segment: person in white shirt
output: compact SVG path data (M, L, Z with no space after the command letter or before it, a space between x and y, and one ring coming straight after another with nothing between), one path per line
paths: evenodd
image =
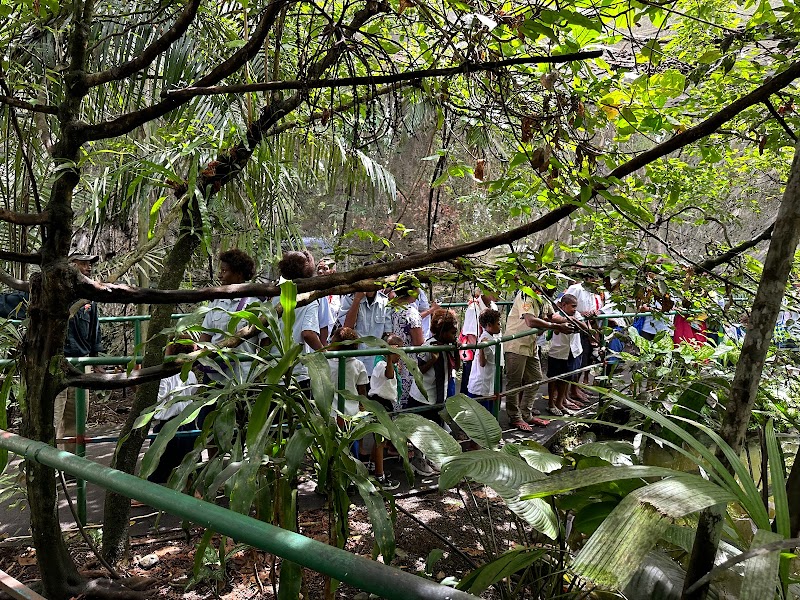
M399 410L400 405L400 391L398 363L401 357L397 354L390 353L376 363L370 378L369 398L378 401L389 411ZM377 435L371 453L370 460L374 465L376 478L385 491L399 488L400 482L390 479L385 473L384 466L384 450L386 446L386 441ZM398 335L390 334L386 339L387 344L396 348L402 347L403 341Z
M466 308L459 338L459 344L471 345L476 343L481 335L482 329L479 323L479 317L487 309L497 310L496 297L489 293L482 293L481 289L476 289ZM475 354L474 350L460 350L462 368L461 393L467 393L470 374Z
M295 309L295 320L292 331L293 341L303 346L303 354L321 350L323 345L320 339L319 306L318 299ZM307 251L290 251L285 253L279 262L278 267L281 277L285 280L292 280L312 277L315 271L314 257ZM293 374L300 388L305 394L310 395L310 381L307 368L303 363L298 361L293 370ZM272 301L277 304L280 298L276 298Z
M580 334L554 331L551 341L548 360L548 378L560 378L549 382L549 412L555 416L563 416L564 412L580 408L576 405L567 406L567 395L574 376L560 377L580 367L580 362L583 348ZM575 318L578 313L577 299L570 294L564 294L557 304L562 313L568 317Z
M245 297L229 299L215 299L208 304L209 311L204 315L203 326L207 331L199 336L199 342L217 345L234 333L229 331L231 313L244 310L248 305L260 301L256 298ZM221 285L243 284L255 276L255 262L249 255L238 249L232 249L219 254L219 281ZM250 370L250 365L239 362L231 370L220 364L220 371L209 370L206 375L209 380L222 382L232 377L240 382L246 379ZM250 354L257 352L257 342L255 338L251 341L242 341L235 348L235 353ZM238 323L238 332L247 327L249 323L243 320Z
M489 346L475 351L474 363L470 372L467 388L467 392L470 397L479 397L493 394L496 371L495 357L500 351L499 346ZM481 343L497 339L500 335L501 325L501 313L495 309L487 308L480 314L479 325L482 330L477 342ZM480 403L491 412L493 400L481 400Z
M319 304L318 319L320 327L320 332L319 336L323 346L327 345L329 338L332 334L335 328L336 320L341 303L340 295L328 295L319 298ZM316 275L321 276L331 274L336 272L335 263L331 258L324 258L319 261L316 270Z
M366 396L370 379L366 368L361 361L354 357L343 358L332 358L328 360L332 382L337 390L342 389L353 394ZM349 349L343 343L358 340L358 334L351 328L343 327L336 331L331 338L331 346L335 349ZM352 416L359 412L359 401L347 399L344 402L344 410L341 414ZM344 387L340 388L339 375L339 364L341 360L345 360L345 374ZM335 396L332 407L333 411L339 412L339 399Z
M593 278L587 278L585 283L578 282L568 287L564 292L575 297L577 304L577 313L585 320L593 319L601 310L605 302L604 296L593 291L597 281ZM582 350L579 367L586 367L593 363L593 346L597 345L592 336L586 331L581 331L580 335ZM586 393L575 385L571 389L572 397L581 402L588 400ZM589 370L583 374L585 383L589 383Z
M152 420L154 433L158 433L170 419L177 417L192 402L192 398L197 392L198 381L194 373L190 370L183 381L180 372L159 381L158 401ZM148 481L156 483L166 483L175 467L180 465L183 459L193 448L197 435L192 435L173 437L167 444L156 468L148 477ZM195 348L193 344L182 344L173 342L167 345L165 356L175 356L179 354L192 352ZM178 432L194 431L197 427L196 418L191 421L179 427Z

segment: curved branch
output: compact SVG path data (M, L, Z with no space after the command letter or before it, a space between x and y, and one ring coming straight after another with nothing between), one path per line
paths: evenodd
M4 209L0 209L0 221L12 223L17 225L30 226L40 225L49 223L50 213L46 211L35 213L28 213L20 212Z
M28 292L30 291L30 286L29 282L15 278L10 274L4 270L0 269L0 282L11 288L19 291Z
M779 123L787 133L792 140L796 143L798 139L796 135L786 121L782 115L777 111L772 103L769 99L765 99L764 103L770 113Z
M90 74L85 77L85 84L89 87L97 86L111 81L123 79L132 75L150 65L160 54L164 52L187 31L194 20L202 0L190 0L172 26L159 38L155 40L135 58L105 71Z
M496 61L491 61L476 63L469 61L450 67L415 70L385 75L369 75L328 79L275 81L225 86L201 87L197 86L164 92L167 98L187 98L223 94L236 94L248 92L286 90L305 90L323 88L348 87L358 85L372 85L397 83L435 77L448 77L456 75L485 71L508 66L535 64L554 64L601 57L603 52L599 50L552 56L525 57Z
M41 254L37 253L24 253L2 250L0 250L0 260L30 264L40 264L42 259Z
M695 269L709 272L716 267L729 262L736 257L763 241L769 240L772 235L774 227L774 222L766 230L756 237L750 240L745 241L723 253L713 258L710 258L695 264Z
M296 0L272 0L264 11L257 27L248 41L230 57L196 82L194 86L203 87L214 85L226 77L234 73L246 62L251 59L259 52L270 29L283 8ZM89 125L84 125L79 128L78 135L86 141L112 138L126 134L144 124L160 117L186 103L190 99L167 98L159 102L142 109L125 114L111 120Z
M183 361L172 361L157 366L134 370L130 374L124 373L115 374L83 373L78 374L71 371L62 381L64 387L72 387L95 390L108 390L121 389L159 380L181 372Z
M56 106L40 104L35 104L7 95L0 95L0 104L4 104L9 106L34 112L56 115L58 114L58 109Z

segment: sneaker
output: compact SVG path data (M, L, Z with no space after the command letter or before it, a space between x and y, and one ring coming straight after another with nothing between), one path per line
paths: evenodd
M376 480L380 485L384 491L390 491L399 488L401 482L390 479L385 473L380 476L376 476Z
M423 457L419 455L415 455L410 461L411 468L415 473L424 477L433 475L434 472Z
M430 459L426 459L426 462L433 472L433 474L437 475L440 474L441 469L440 465L438 465Z
M362 463L369 473L374 473L375 471L375 463L368 460L361 460Z

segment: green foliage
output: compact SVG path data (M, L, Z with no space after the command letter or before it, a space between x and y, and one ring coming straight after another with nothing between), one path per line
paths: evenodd
M213 407L193 448L167 482L176 489L186 489L188 484L211 502L221 490L229 496L231 509L248 515L254 510L259 518L296 531L297 474L307 466L313 470L319 492L326 496L330 516L329 543L343 548L348 536L349 486L354 485L367 508L375 541L375 551L388 565L394 556L394 508L390 498L389 508L378 484L369 476L363 464L350 455L352 443L372 433L392 442L401 454L410 477L405 436L379 403L343 392L350 399L358 399L368 411L354 416L337 416L332 409L337 391L330 378L330 368L322 353L301 354L301 346L292 339L292 321L295 315L296 287L292 282L282 283L281 318L271 304L254 304L233 313L224 334L233 335L243 326L252 327L270 340L267 346L245 354L232 349L207 348L195 356L197 362L226 377L215 384L204 384L183 411L163 427L142 460L141 477L151 473L180 425L194 420L202 406ZM208 531L198 550L193 581L224 576L226 555L220 551L217 571L207 559L212 532ZM281 588L285 597L297 597L303 572L298 565L284 562L281 572ZM313 393L312 401L298 388L292 373L299 361L307 368ZM198 329L193 317L177 324L178 331ZM208 462L198 465L204 448L217 448ZM147 426L153 413L153 408L138 418L136 426Z

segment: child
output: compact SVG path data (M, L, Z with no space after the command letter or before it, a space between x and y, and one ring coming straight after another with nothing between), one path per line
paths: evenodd
M393 411L399 409L401 391L398 366L400 359L399 355L390 353L376 363L370 378L370 398L379 402L389 411ZM384 449L387 442L378 436L373 446L370 459L374 466L376 479L386 491L398 488L400 483L389 478L384 472ZM398 348L403 346L403 340L399 336L392 334L387 337L386 341L390 346Z
M158 396L158 403L153 417L154 433L158 433L170 419L177 417L192 402L191 397L197 393L198 381L194 373L190 369L185 382L181 380L181 374L177 373L160 381ZM157 467L147 479L155 483L166 483L173 470L180 465L183 459L193 448L197 435L192 436L175 436L167 444ZM165 356L175 356L181 353L192 352L196 347L192 344L182 344L173 341L166 347ZM189 423L182 425L177 431L192 431L197 428L194 420Z
M408 408L423 407L444 403L451 375L450 366L451 362L450 355L455 353L448 352L419 353L418 364L423 377L423 384L426 393L419 389L415 381L412 386ZM440 309L434 312L431 322L431 336L425 341L425 345L432 346L451 345L455 343L458 333L457 321L455 316L451 311ZM419 413L437 423L442 424L439 415L440 407Z
M345 380L343 389L354 394L366 396L369 377L366 368L362 362L353 356L345 359ZM341 346L354 345L346 343L356 341L359 337L354 329L347 327L342 327L335 332L331 338L331 346L339 350ZM328 360L332 380L335 388L339 390L339 363L340 359L335 358ZM359 404L357 400L345 400L343 414L352 416L359 412ZM335 397L332 408L334 411L338 411L339 400Z
M577 332L565 333L554 331L549 352L547 377L552 378L562 376L578 368L582 353L582 345L580 336ZM565 411L577 409L577 405L567 405L567 396L573 377L558 379L548 384L549 396L549 412L555 416L563 416ZM577 311L577 299L572 294L564 294L557 305L563 314L571 318L579 318Z
M388 354L386 357L382 357L375 365L370 378L370 384L369 397L378 401L389 411L400 410L400 389L398 375L400 358L398 354ZM390 334L386 339L388 345L398 348L403 346L403 339L394 334Z
M497 346L489 346L476 351L469 377L467 388L467 392L470 397L475 397L491 395L494 391L494 383L496 370L495 357L498 350ZM500 333L500 323L501 315L499 311L489 308L481 313L478 319L482 332L476 342L481 343L495 339ZM481 400L480 404L490 411L494 400Z
M420 353L417 358L422 377L425 394L414 381L407 408L430 407L418 413L440 425L442 421L439 413L445 400L451 375L451 364L455 363L455 369L459 368L457 352L447 351L443 352ZM433 313L431 321L431 336L424 342L429 346L451 345L456 342L458 331L457 319L452 312L444 309L438 309ZM412 470L423 476L430 476L435 472L417 450L411 464Z

